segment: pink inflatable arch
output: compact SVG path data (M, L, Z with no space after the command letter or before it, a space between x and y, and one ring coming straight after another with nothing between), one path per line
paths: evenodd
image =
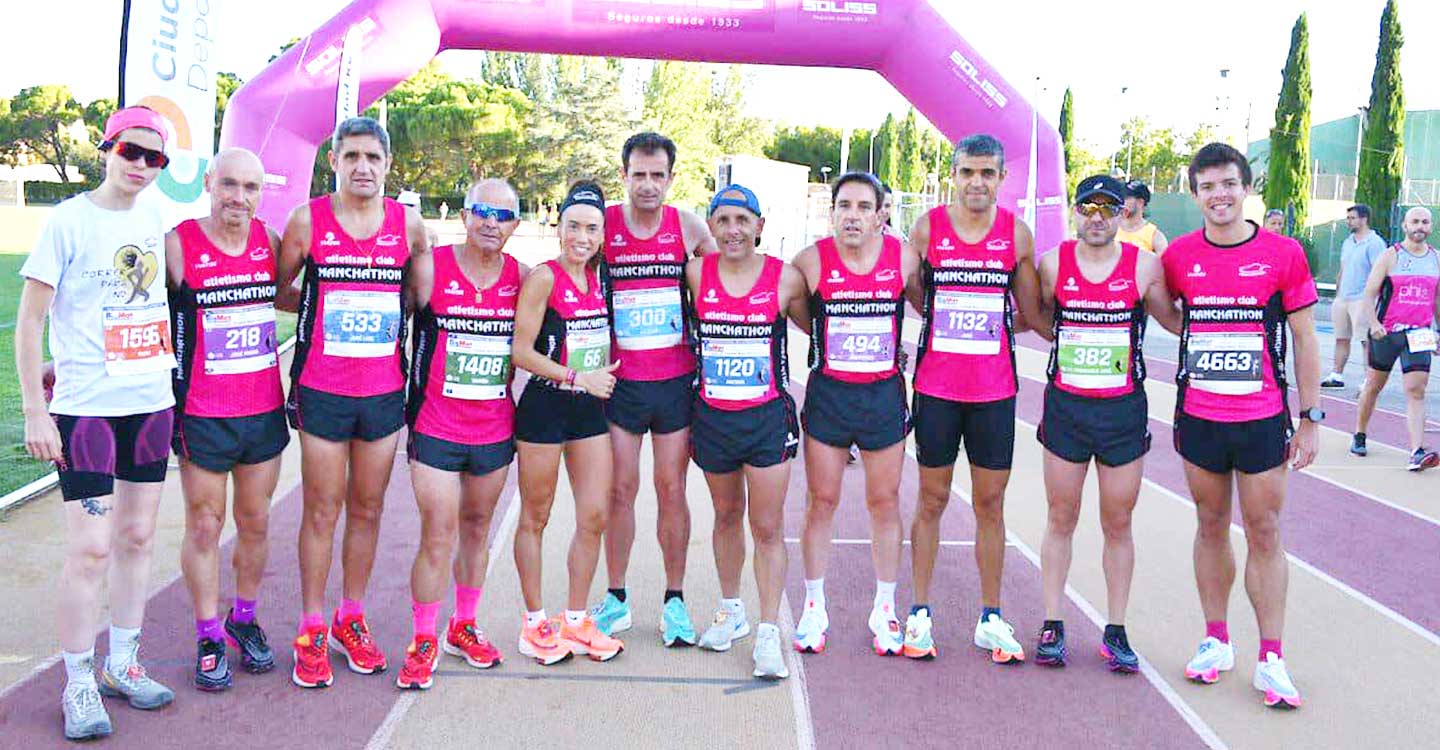
M356 24L364 33L360 95L362 109L418 70L442 50L456 48L724 62L858 68L876 70L952 141L979 131L997 136L1006 147L1009 174L1000 201L1021 213L1036 230L1037 248L1050 249L1063 238L1065 201L1061 144L1057 131L923 0L357 0L277 59L235 94L224 117L221 146L242 146L259 153L267 171L267 191L260 214L278 227L291 208L308 198L314 154L333 129L340 52L347 29Z

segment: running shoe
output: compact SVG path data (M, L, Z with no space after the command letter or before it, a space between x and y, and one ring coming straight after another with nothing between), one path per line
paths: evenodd
M1350 449L1350 453L1356 456L1363 457L1368 454L1366 433L1355 433L1352 439L1352 443Z
M872 633L872 646L876 654L882 656L899 655L903 650L904 636L898 620L890 607L873 608L868 621L868 625Z
M1302 700L1299 692L1288 674L1284 660L1272 652L1268 652L1265 660L1256 665L1253 680L1253 686L1264 694L1264 704L1268 707L1284 709L1292 709L1301 707Z
M1050 625L1042 628L1040 632L1035 654L1035 663L1046 666L1064 667L1067 661L1068 653L1063 626Z
M1003 620L999 615L991 614L987 619L977 622L974 637L974 646L991 652L992 661L999 664L1011 664L1023 662L1025 658L1023 648L1014 637L1014 628Z
M672 597L666 601L662 611L661 625L660 629L662 641L666 647L685 646L695 646L697 642L697 637L694 627L683 600L677 597Z
M722 605L716 611L711 625L700 638L698 644L700 648L720 652L728 651L736 640L742 639L750 634L751 630L744 610L732 611Z
M826 644L829 621L827 612L821 607L815 607L812 603L808 603L795 629L793 645L795 651L813 653L823 653Z
M445 640L440 646L445 653L464 659L470 666L480 669L487 669L502 663L503 659L499 651L486 637L483 631L478 628L473 620L451 621L448 627Z
M608 661L619 655L624 649L624 643L601 632L592 617L586 616L578 626L573 626L566 622L561 625L560 639L574 654L587 656L594 661Z
M1099 651L1101 657L1106 660L1108 668L1113 672L1128 673L1134 673L1139 671L1139 661L1138 657L1129 644L1127 634L1121 631L1104 635Z
M1341 389L1345 387L1345 383L1342 377L1331 375L1322 380L1319 387L1326 389Z
M1234 669L1234 647L1230 644L1224 643L1213 637L1207 636L1200 644L1195 655L1185 667L1185 677L1192 681L1213 684L1219 681L1220 672Z
M610 636L627 630L632 627L632 619L630 607L628 601L622 602L612 594L607 592L605 599L601 603L591 607L589 614L603 634Z
M1428 468L1434 467L1440 463L1440 454L1422 447L1417 449L1410 457L1407 465L1407 469L1412 472L1418 472Z
M401 689L426 690L433 686L435 664L438 657L437 639L433 636L417 636L406 649L406 657L396 679L396 686Z
M554 621L546 619L534 627L526 626L523 621L517 649L522 655L535 659L542 666L551 666L567 660L573 655L572 650L559 638L559 627Z
M111 722L95 684L72 683L66 687L62 695L62 711L64 719L64 732L67 740L89 740L110 735L113 731Z
M266 634L257 621L246 623L236 623L231 619L234 610L225 620L224 627L228 644L240 652L242 667L248 672L254 674L269 672L274 666L274 655Z
M330 638L336 651L345 657L350 670L359 674L371 674L384 671L387 667L386 657L373 639L363 615L355 615L341 619L337 610L330 629Z
M789 673L780 644L780 635L778 627L772 624L762 623L758 628L752 655L754 666L752 675L757 678L775 680L787 678Z
M294 666L292 673L292 683L303 688L327 688L333 683L333 674L329 658L328 639L323 624L300 634L293 643Z
M231 687L232 677L226 654L225 643L206 638L197 642L197 657L193 684L199 689L207 692L220 692Z
M144 667L137 662L133 662L121 673L112 672L108 666L100 671L99 691L102 695L110 697L125 697L133 708L145 710L154 710L162 708L172 702L174 698L173 691L149 677Z
M932 626L932 620L928 609L923 608L907 616L902 653L906 656L913 659L932 659L938 654L933 639Z

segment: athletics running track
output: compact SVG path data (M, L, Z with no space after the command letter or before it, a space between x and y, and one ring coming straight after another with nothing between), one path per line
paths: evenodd
M606 665L575 661L545 670L515 654L520 602L509 545L517 510L512 476L493 523L491 574L481 605L480 621L509 659L501 668L478 673L445 656L434 689L424 694L398 692L392 680L409 634L408 573L419 530L402 454L397 456L368 603L372 627L393 665L384 676L355 676L336 662L336 683L329 691L300 691L288 679L298 586L294 545L299 521L298 453L292 445L272 515L272 546L260 611L277 645L278 670L262 677L237 672L232 691L205 695L189 687L194 654L188 594L176 579L182 515L177 480L167 485L142 655L154 675L177 689L175 705L149 714L107 700L117 733L105 745L152 749L176 747L367 748L552 746L556 742L651 748L714 746L825 748L941 747L1020 748L1063 746L1118 748L1435 748L1440 644L1440 472L1405 473L1403 417L1379 411L1371 430L1372 456L1361 461L1346 453L1353 403L1327 396L1332 427L1323 429L1317 466L1292 476L1282 534L1292 562L1285 653L1308 703L1296 713L1266 711L1249 683L1258 635L1240 584L1231 598L1231 625L1238 665L1218 686L1191 686L1180 674L1202 631L1190 553L1195 523L1179 460L1171 447L1173 364L1151 355L1148 387L1153 444L1134 524L1138 560L1127 629L1146 666L1138 676L1112 675L1095 656L1105 604L1093 475L1076 543L1066 615L1073 660L1065 670L996 666L968 643L979 600L966 471L957 471L932 593L940 658L931 662L875 657L865 621L874 587L859 466L848 468L827 587L832 627L826 654L791 658L792 679L774 685L748 679L750 639L725 654L663 649L655 633L663 575L653 537L653 493L643 481L630 583L636 616L625 655ZM0 585L8 604L0 619L0 749L61 746L58 694L64 675L54 660L52 580L61 558L58 497L22 507L0 526ZM1040 417L1045 352L1042 341L1027 334L1017 355L1022 380L1017 417L1016 468L1006 502L1010 533L1002 602L1028 651L1042 617L1038 555L1046 512L1034 428ZM717 595L709 539L712 516L702 474L692 466L689 479L693 526L686 597L698 628L704 628ZM564 550L574 518L563 475L546 546L546 601L552 612L563 603ZM804 508L804 462L796 460L787 510L790 563L787 612L804 597L798 539ZM793 394L803 401L805 338L792 330ZM913 457L907 456L901 494L907 528L917 484ZM907 546L897 596L901 610L910 604ZM752 616L759 610L747 564L744 593ZM328 601L338 601L338 554ZM1232 537L1242 566L1245 542L1238 531ZM603 564L591 600L604 592Z

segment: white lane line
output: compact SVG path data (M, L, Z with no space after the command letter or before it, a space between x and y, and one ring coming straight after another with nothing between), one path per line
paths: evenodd
M1137 654L1141 672L1152 685L1211 750L1224 750L1228 747L1219 736L1204 720L1168 683L1145 657ZM1066 597L1099 629L1103 630L1108 620L1075 589L1067 583L1065 590ZM1017 548L1032 564L1038 571L1041 567L1041 562L1037 553L1023 541L1007 530L1007 545ZM958 485L957 479L952 482L951 491L973 506L970 495ZM907 445L907 453L914 457L914 450Z
M399 697L365 746L365 750L382 750L387 747L397 727L418 700L420 691L404 691L404 694ZM518 487L510 494L510 502L491 543L485 579L488 581L499 558L499 553L505 541L513 536L518 520L520 505Z
M868 546L872 544L872 539L858 539L842 538L840 539L832 539L831 543L837 545L859 545ZM943 547L973 547L977 542L973 540L941 540L937 543ZM798 544L803 541L798 538L787 538L783 541L788 544ZM912 540L902 540L902 545L910 545ZM1015 546L1012 542L1007 542L1005 546Z
M815 750L815 739L811 713L807 678L803 658L788 645L793 642L794 632L794 625L787 595L783 591L777 619L782 638L782 655L790 664L791 675L788 680L793 709L797 750Z

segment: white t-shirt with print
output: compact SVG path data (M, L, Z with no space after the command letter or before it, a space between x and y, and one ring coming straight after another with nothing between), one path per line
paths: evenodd
M20 274L55 288L47 336L56 376L51 413L72 416L122 416L155 412L174 405L171 375L174 363L167 296L163 220L157 210L141 205L124 211L103 210L82 193L57 205Z

